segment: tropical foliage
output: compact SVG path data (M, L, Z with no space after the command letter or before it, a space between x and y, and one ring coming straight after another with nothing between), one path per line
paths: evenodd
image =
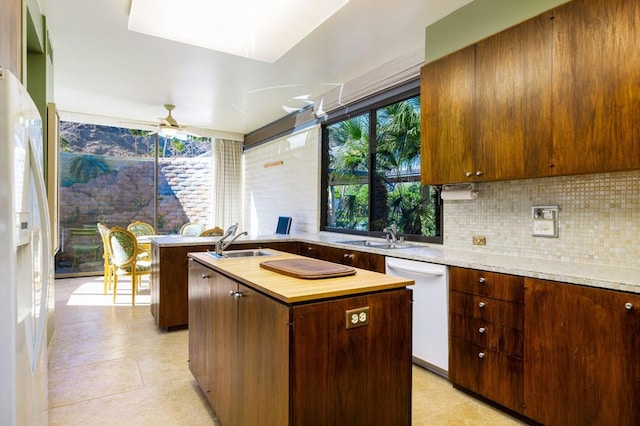
M438 233L433 188L420 185L420 100L417 96L327 126L328 146L328 178L327 182L328 200L326 225L331 228L373 231L380 231L393 223L397 224L400 233L421 236L433 236ZM371 120L375 120L375 136L371 135Z

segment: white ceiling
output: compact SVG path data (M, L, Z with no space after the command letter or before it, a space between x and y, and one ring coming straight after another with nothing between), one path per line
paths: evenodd
M39 0L49 28L54 54L54 98L63 119L66 113L81 113L114 118L116 122L136 121L157 122L167 114L162 104L171 103L177 106L172 116L182 125L247 134L288 114L289 108L301 108L308 104L298 97L315 98L404 54L424 47L424 28L472 0L352 0L273 64L262 62L158 38L127 30L130 0L89 1L85 0Z

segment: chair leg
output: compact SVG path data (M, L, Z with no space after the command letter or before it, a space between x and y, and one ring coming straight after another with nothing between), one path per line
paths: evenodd
M137 291L137 282L138 276L135 272L135 270L134 270L131 276L132 286L132 306L135 306L135 295Z
M117 303L116 302L117 283L118 277L117 279L117 274L114 273L113 276L113 304Z
M108 261L105 261L104 270L104 283L103 294L107 295L108 284L109 286L111 278L110 275L110 268L107 262Z

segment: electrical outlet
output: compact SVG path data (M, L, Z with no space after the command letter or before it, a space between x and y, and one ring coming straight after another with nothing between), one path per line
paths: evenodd
M370 317L370 310L368 306L360 308L352 309L346 311L346 329L350 329L370 324L369 323Z
M472 244L475 245L480 245L485 246L486 244L486 236L473 236L472 239Z

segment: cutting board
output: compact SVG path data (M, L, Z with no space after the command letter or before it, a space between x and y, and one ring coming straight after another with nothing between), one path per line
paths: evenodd
M354 268L325 261L310 259L286 259L282 260L261 261L260 266L263 268L289 276L297 278L308 279L317 279L332 278L353 275L357 272Z

